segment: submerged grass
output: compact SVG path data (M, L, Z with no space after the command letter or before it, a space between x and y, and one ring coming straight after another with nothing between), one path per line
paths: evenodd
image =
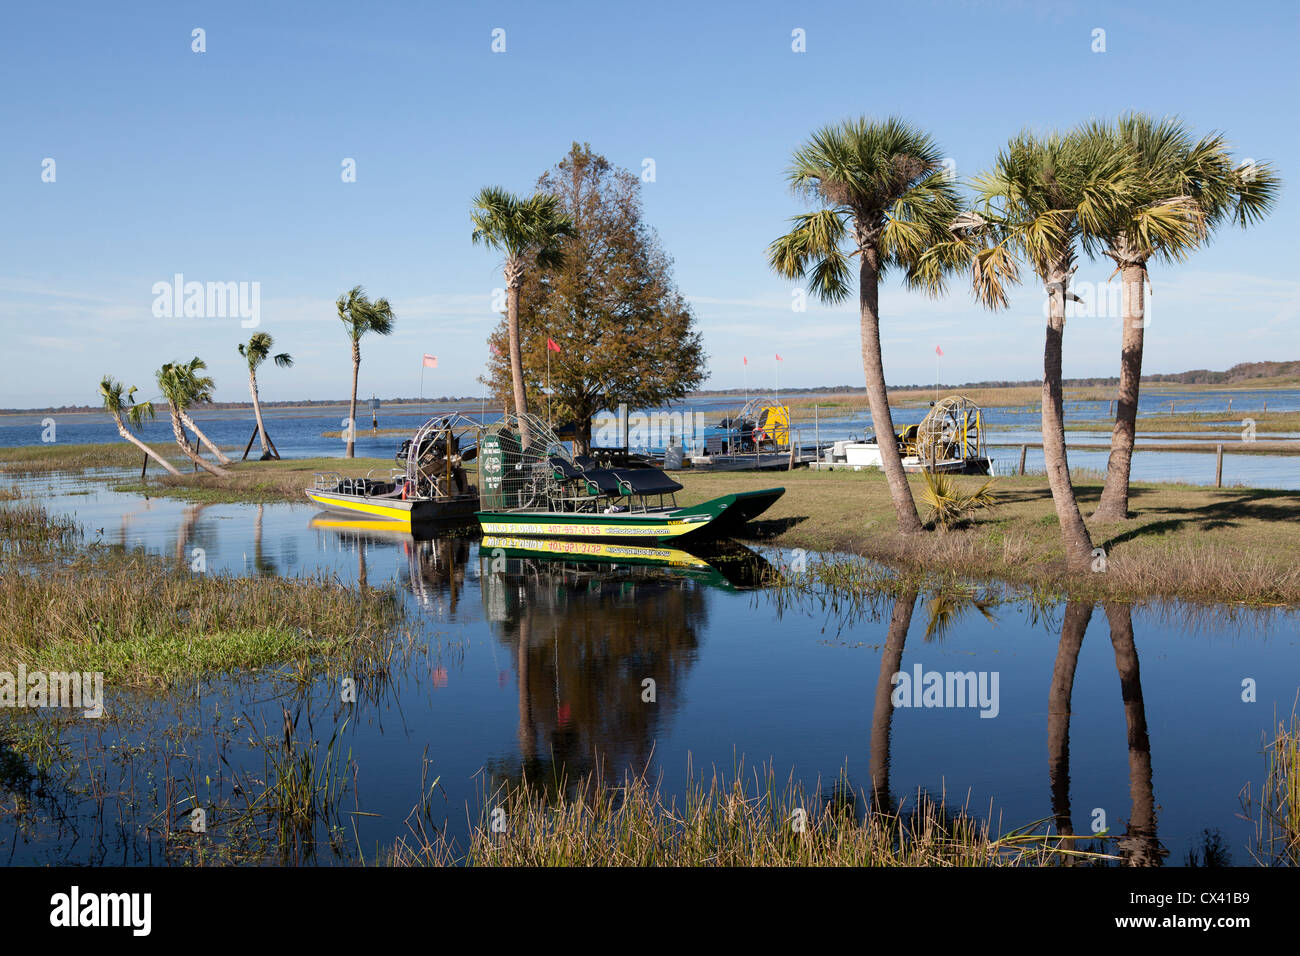
M110 684L165 686L190 677L287 665L302 673L317 667L349 666L362 671L383 670L395 649L390 638L399 627L405 613L394 589L349 588L327 575L293 578L193 572L187 564L166 561L154 555L92 547L70 558L52 551L81 536L78 526L68 518L50 519L40 507L10 517L16 534L6 532L0 562L0 669L12 670L20 662L30 669L100 671ZM29 541L36 554L13 547ZM11 509L0 509L0 523Z
M673 866L677 867L788 866L1042 866L1085 860L1102 863L1114 857L1078 849L1078 839L1037 831L1038 824L1001 834L963 809L950 813L942 802L920 792L912 807L872 808L869 794L854 791L841 779L829 793L807 791L792 778L782 786L770 770L748 777L742 766L730 780L715 771L711 779L693 780L682 799L663 794L660 782L630 775L611 787L593 773L575 787L557 786L558 794L527 779L502 785L484 801L484 812L464 854L414 828L412 839L399 840L388 861L397 865L446 864L498 867L580 866Z
M1254 820L1256 828L1253 853L1257 863L1265 865L1300 866L1300 722L1293 711L1289 724L1279 721L1273 738L1265 747L1266 776L1257 801L1252 796L1248 787L1243 795L1243 804L1246 817Z
M69 548L82 538L81 529L73 518L66 516L51 517L46 509L37 503L26 503L0 507L0 556L21 556L42 555Z

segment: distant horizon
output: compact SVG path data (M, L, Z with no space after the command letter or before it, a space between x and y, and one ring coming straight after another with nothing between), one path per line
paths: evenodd
M1263 375L1238 379L1223 383L1179 383L1171 380L1181 377L1201 374L1225 375L1240 367L1257 365L1289 367L1300 366L1300 359L1239 363L1227 369L1196 368L1170 373L1151 372L1142 374L1143 384L1182 384L1212 388L1236 387L1248 389L1255 379L1267 380L1278 375ZM775 394L865 394L865 385L844 384L824 386L784 386L779 390L759 388L695 389L677 402L696 397ZM1016 381L976 381L956 383L918 383L886 386L891 391L911 391L1034 387L1041 385L1041 378ZM425 396L375 397L383 407L395 405L462 404L483 402L484 394L460 396ZM40 413L60 414L91 413L102 410L100 405L85 404L24 408L0 408L0 417ZM259 401L263 408L284 408L349 405L351 397L318 399L306 398ZM1062 380L1064 387L1098 386L1118 383L1118 376L1094 376ZM252 409L252 402L235 400L195 404L194 410ZM368 411L372 396L359 396L357 400L358 412Z

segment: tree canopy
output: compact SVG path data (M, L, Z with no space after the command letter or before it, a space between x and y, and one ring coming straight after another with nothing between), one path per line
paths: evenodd
M575 143L567 155L538 179L538 192L556 197L560 210L572 220L572 234L563 239L561 264L549 270L528 268L523 275L519 317L523 365L530 407L544 408L549 351L552 416L557 423L576 421L579 446L588 447L592 416L625 402L633 407L650 407L683 397L703 381L705 356L692 312L672 281L671 262L654 231L643 221L639 178L592 151L589 145ZM492 352L485 382L504 403L511 387L505 317L488 339ZM548 347L548 339L559 345L559 353Z

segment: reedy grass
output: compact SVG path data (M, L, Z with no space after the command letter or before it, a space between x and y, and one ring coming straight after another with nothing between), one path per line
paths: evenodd
M1300 721L1293 710L1289 724L1279 721L1273 738L1265 747L1266 776L1257 800L1252 797L1249 785L1243 792L1243 807L1246 817L1255 821L1255 836L1251 854L1260 865L1300 866Z
M20 504L0 507L0 557L28 557L36 555L45 555L69 549L81 539L82 531L75 520L67 516L51 517L45 507L33 502L24 502Z
M223 573L196 573L148 554L100 552L85 553L69 563L45 563L30 569L10 561L0 566L0 668L11 670L20 662L30 669L102 671L110 684L165 686L191 677L287 665L300 677L314 669L384 670L395 651L394 636L405 614L394 588L354 590L329 577L240 577Z
M1114 857L1076 849L1078 839L1037 831L1038 824L995 835L989 823L972 817L964 807L954 813L922 791L910 808L874 809L866 792L854 793L842 779L828 794L807 791L791 778L782 786L769 768L749 778L741 765L730 780L715 770L710 779L693 779L682 799L663 794L660 781L630 774L611 787L594 773L570 788L561 780L554 792L527 779L503 784L485 797L482 815L462 856L441 838L429 840L413 830L414 840L398 840L388 862L398 865L466 865L497 867L596 866L752 867L760 866L1042 866L1083 859L1101 863Z

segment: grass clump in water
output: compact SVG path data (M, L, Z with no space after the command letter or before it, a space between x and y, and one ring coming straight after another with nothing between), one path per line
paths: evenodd
M857 810L872 803L867 793L855 794L843 780L828 796L808 793L792 780L780 788L771 770L750 780L741 768L730 782L715 772L712 779L693 781L683 799L664 796L659 784L629 775L617 786L606 786L593 774L572 789L559 784L557 796L527 779L503 785L485 801L484 818L471 834L468 851L460 858L442 840L399 841L390 862L512 867L565 866L1008 866L1055 865L1082 858L1095 862L1112 859L1105 854L1075 850L1076 838L1036 832L1030 827L995 836L988 824L961 811L954 814L923 793L911 810Z

